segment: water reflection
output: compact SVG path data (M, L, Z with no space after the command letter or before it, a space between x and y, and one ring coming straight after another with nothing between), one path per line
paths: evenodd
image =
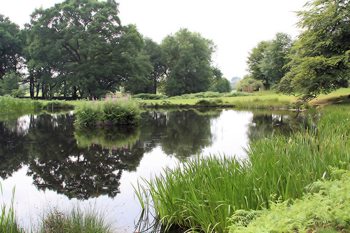
M172 158L176 161L182 161L194 155L205 152L214 153L221 153L220 149L224 147L233 155L238 152L237 148L245 147L249 140L255 140L276 133L293 133L300 125L300 119L292 115L264 113L238 112L231 110L216 110L210 111L183 110L179 111L149 111L142 114L141 124L136 128L125 127L108 129L83 130L74 129L74 116L70 114L38 115L25 116L13 121L0 122L0 175L3 180L9 179L15 172L25 168L26 176L31 178L31 183L39 190L45 191L49 190L58 194L62 194L69 199L88 200L92 198L105 197L109 200L118 200L123 186L125 187L131 182L127 177L145 177L145 171L155 170L155 165L164 167L169 166L165 158ZM127 187L122 199L134 203L132 187ZM128 221L132 222L137 220L137 216L131 215ZM147 157L148 162L141 166L142 160ZM230 135L229 141L223 139ZM237 134L236 139L230 136ZM243 137L247 140L237 140ZM114 218L126 218L120 216Z

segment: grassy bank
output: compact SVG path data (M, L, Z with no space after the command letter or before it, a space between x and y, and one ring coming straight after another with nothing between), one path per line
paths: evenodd
M295 107L295 102L297 98L293 96L289 96L273 93L275 92L262 92L249 94L247 93L219 94L221 93L213 94L207 94L203 93L191 94L162 99L140 99L138 100L141 106L146 107L164 108L177 107L206 107L204 106L211 107L215 106L218 107L229 107L251 109L287 109ZM200 103L207 100L207 105Z
M229 218L238 210L257 210L270 207L271 202L300 198L303 194L307 185L319 179L329 177L330 167L349 168L350 160L350 106L330 106L320 112L321 116L316 129L311 123L311 127L302 132L298 132L290 136L276 135L252 143L248 151L249 160L243 162L230 158L222 159L214 158L190 161L181 167L171 170L167 169L163 175L139 187L139 195L143 206L150 204L154 205L155 210L161 221L165 226L179 225L185 228L207 232L227 232L230 225ZM146 203L150 196L153 203ZM316 113L311 119L319 117Z
M0 119L5 120L11 119L15 119L23 115L27 114L31 114L38 113L43 111L48 112L52 112L66 110L70 110L74 109L74 105L65 101L42 101L27 99L21 99L10 97L5 96L1 97L0 95Z
M75 124L79 127L92 128L97 126L101 127L105 126L126 125L137 125L140 118L140 110L138 106L135 102L127 100L110 100L108 101L101 101L87 102L80 105L76 111L76 119Z

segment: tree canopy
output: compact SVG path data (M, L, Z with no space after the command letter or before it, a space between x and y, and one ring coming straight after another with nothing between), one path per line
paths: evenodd
M84 0L67 0L48 9L38 9L32 14L31 24L27 26L27 47L28 65L31 75L40 80L43 96L53 89L63 92L65 96L69 94L75 99L78 94L82 97L96 98L104 95L110 91L115 91L120 85L135 80L142 80L150 71L151 67L147 58L141 52L144 46L142 37L133 25L122 26L119 17L118 4L113 0L104 1Z
M0 79L8 72L17 71L18 65L20 63L22 50L22 43L19 26L12 22L6 17L0 14Z
M290 70L281 81L280 90L290 93L301 93L308 97L314 97L320 93L326 93L340 87L347 86L349 79L350 29L350 21L349 17L350 7L350 1L346 0L338 0L334 1L324 0L313 0L306 5L304 10L297 13L300 19L299 26L303 31L293 47L291 55L291 60L288 66Z
M167 69L167 81L165 85L165 91L167 95L172 96L198 92L207 91L210 85L210 80L213 75L211 65L211 57L214 50L214 45L212 41L204 38L198 33L191 32L186 29L182 29L176 33L165 38L162 43L162 47L164 50Z
M270 41L263 41L258 44L255 48L253 48L248 58L248 69L251 75L251 77L257 80L261 80L263 82L265 89L270 89L271 86L277 84L280 80L285 74L287 70L285 65L289 62L289 54L292 43L290 36L284 33L277 33L274 39Z

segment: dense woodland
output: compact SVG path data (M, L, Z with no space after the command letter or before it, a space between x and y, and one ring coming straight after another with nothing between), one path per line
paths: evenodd
M204 38L198 33L183 29L167 37L159 44L140 34L135 25L124 25L119 17L118 4L113 0L102 1L90 0L67 0L48 9L37 9L32 13L30 23L21 28L4 16L0 15L0 95L24 96L29 94L31 98L42 98L47 99L55 97L72 98L100 98L110 92L121 91L131 93L162 93L171 96L207 91L230 92L230 84L219 69L212 64L212 55L215 50L215 45L211 40ZM348 85L349 80L350 28L349 10L350 4L349 0L314 0L306 4L303 10L298 12L301 34L294 40L287 34L277 33L274 39L260 42L250 53L247 61L249 74L238 85L237 90L250 91L272 88L288 94L302 94L307 98Z

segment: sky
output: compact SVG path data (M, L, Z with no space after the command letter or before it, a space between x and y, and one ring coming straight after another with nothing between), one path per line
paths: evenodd
M123 25L130 24L135 24L141 34L154 40L159 43L168 35L173 34L182 28L186 28L192 31L200 33L202 36L213 41L216 46L216 51L213 57L213 64L220 68L226 78L241 77L247 74L247 67L246 62L250 52L261 40L272 40L277 32L289 33L294 39L298 34L299 30L296 25L298 21L295 11L301 10L307 0L146 0L116 0L119 4L120 16ZM30 21L30 14L37 8L41 7L47 8L63 0L0 0L0 13L8 17L14 22L22 26Z

